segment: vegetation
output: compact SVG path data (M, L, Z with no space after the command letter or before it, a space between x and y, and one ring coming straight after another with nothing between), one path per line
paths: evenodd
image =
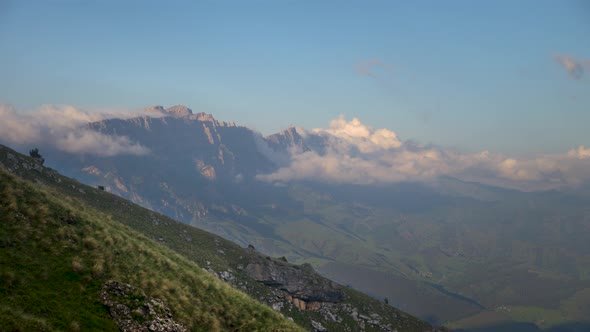
M34 159L39 161L41 165L43 165L45 160L39 152L39 150L38 148L34 148L29 151L29 155Z
M196 331L258 330L263 331L277 330L296 331L301 329L269 308L218 280L184 257L113 220L110 216L89 207L70 197L59 197L58 193L48 188L42 189L19 179L0 167L0 245L2 249L2 269L0 273L0 330L117 330L106 309L99 301L98 293L104 281L112 279L138 286L149 296L162 299L172 310L176 319Z

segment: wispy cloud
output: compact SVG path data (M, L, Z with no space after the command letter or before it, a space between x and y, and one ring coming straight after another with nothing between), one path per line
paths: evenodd
M390 76L392 73L392 66L380 59L376 58L367 59L362 61L358 63L355 67L356 72L361 76L365 76L376 77L380 75Z
M408 181L430 182L443 175L453 176L461 179L527 190L552 188L575 185L590 180L590 150L582 146L563 154L542 155L535 158L515 158L486 151L470 154L465 154L435 146L426 146L400 139L395 132L387 129L376 130L365 125L357 118L347 121L343 116L331 122L330 127L326 129L319 128L308 131L305 139L312 144L320 139L326 142L321 149L314 149L310 151L292 150L290 162L273 173L258 176L259 180L272 181L314 180L322 182L360 184L390 183Z
M571 78L577 80L581 79L583 77L585 69L584 68L584 63L588 68L590 64L590 60L586 60L583 62L576 59L568 55L564 54L555 56L555 61L563 67Z
M106 135L89 129L85 124L110 118L130 118L139 115L138 111L119 112L107 110L89 112L67 105L56 106L52 105L45 105L31 112L21 112L8 105L0 105L0 142L8 144L21 145L49 145L63 151L71 153L82 153L101 156L111 156L123 154L142 155L149 153L149 149L139 144L132 142L129 138L124 136Z

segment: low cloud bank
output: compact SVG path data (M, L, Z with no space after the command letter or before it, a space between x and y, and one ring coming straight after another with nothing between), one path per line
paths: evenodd
M79 153L101 156L112 156L124 154L143 155L150 153L149 149L137 143L132 142L127 136L106 135L90 129L86 125L91 122L112 118L130 118L138 116L140 112L121 112L102 110L90 112L78 109L72 106L65 105L59 106L45 105L31 112L19 112L14 107L7 105L0 105L0 142L8 144L36 146L40 145L51 146L65 152L81 154Z
M259 180L274 182L286 182L296 180L310 180L333 183L364 184L389 183L408 181L417 181L426 182L435 180L439 176L452 176L460 179L526 190L545 189L577 185L590 180L590 149L582 146L563 154L544 155L533 158L514 158L486 151L472 154L465 154L435 146L427 146L408 141L402 141L395 132L387 129L374 129L365 125L357 118L347 121L343 116L330 122L330 128L320 128L302 132L302 136L310 150L293 149L290 153L290 161L274 173L258 175ZM314 148L314 143L319 141L324 143Z

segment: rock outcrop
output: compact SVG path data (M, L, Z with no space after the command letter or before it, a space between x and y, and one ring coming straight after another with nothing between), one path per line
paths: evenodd
M181 105L175 105L177 106L173 106L166 109L165 112L175 117L184 117L192 115L193 113L191 109L185 106Z
M113 281L109 281L104 284L100 294L100 299L103 304L107 306L111 315L119 327L122 332L140 332L147 331L170 332L184 332L188 329L183 325L174 321L173 317L170 310L161 300L145 296L141 290L130 285Z
M340 285L317 274L309 264L298 266L290 264L281 260L263 259L261 258L249 263L245 270L248 276L257 281L282 290L286 292L292 300L299 308L309 310L320 306L312 303L316 302L329 302L333 303L341 300L343 296Z

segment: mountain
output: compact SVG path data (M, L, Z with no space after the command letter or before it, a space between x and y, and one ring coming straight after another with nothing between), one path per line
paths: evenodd
M110 119L88 124L89 129L108 135L122 135L150 150L148 154L99 157L88 154L69 154L41 146L48 163L66 174L89 184L105 186L108 191L188 224L198 226L244 246L252 244L262 253L276 257L285 256L289 262L310 264L319 272L342 284L346 284L380 299L387 297L390 303L431 322L446 323L459 328L476 328L506 322L526 322L544 328L565 323L585 321L590 308L590 248L589 241L590 195L583 188L576 190L524 192L442 177L430 183L416 182L344 184L300 180L268 182L261 178L291 163L296 151L319 156L329 155L340 142L337 137L314 131L302 132L292 127L266 138L247 128L216 120L210 114L194 113L186 107L177 106L172 108L153 107L144 115L129 119Z
M39 159L27 157L0 145L0 214L2 218L0 238L2 266L0 286L0 330L96 330L229 331L297 331L301 330L382 331L442 331L384 303L322 277L309 265L298 266L290 263L284 258L275 259L257 252L254 247L244 248L212 234L178 222L102 190L87 186L42 166Z
M276 152L283 153L291 149L296 148L302 151L309 151L311 150L304 141L304 138L297 132L297 128L291 127L287 129L275 134L267 136L266 140L270 147Z
M122 134L146 146L151 150L151 162L158 162L162 164L157 166L166 166L168 162L175 162L176 171L184 175L193 175L196 170L203 180L220 180L231 181L237 176L251 177L262 172L268 172L275 166L261 154L252 137L253 132L245 127L240 127L231 122L216 121L210 114L200 113L193 114L192 110L184 106L175 106L167 109L157 106L146 110L145 116L125 120L119 119L111 119L89 124L89 128L108 135ZM156 111L162 112L166 116L158 117L147 116ZM93 162L101 162L97 159Z

